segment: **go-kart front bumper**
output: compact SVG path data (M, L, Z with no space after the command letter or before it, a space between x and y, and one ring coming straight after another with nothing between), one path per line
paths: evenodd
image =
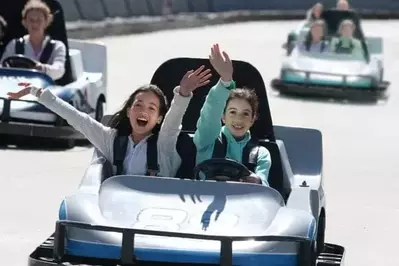
M271 83L271 87L275 90L280 92L284 94L289 94L305 96L326 97L336 98L357 100L364 99L364 100L371 99L385 99L388 97L387 93L387 89L389 85L389 82L383 82L377 86L370 88L357 88L353 86L325 85L321 85L309 83L291 82L287 82L283 80L279 79L273 79Z
M33 266L78 265L129 265L173 266L190 265L210 265L233 266L233 242L240 241L262 241L298 243L298 253L297 266L309 266L312 252L312 240L305 238L286 236L250 236L246 237L240 236L225 236L194 234L184 233L122 228L95 225L68 221L58 221L56 225L56 230L54 234L41 245L34 250L30 255L28 265ZM178 262L141 261L135 254L135 235L141 235L171 237L196 239L200 241L207 240L220 241L220 262L216 264L209 264ZM90 230L117 232L122 233L122 241L120 255L120 259L106 259L71 256L67 254L67 229L72 227ZM345 249L339 245L325 244L324 249L318 256L316 261L317 266L336 266L343 265Z

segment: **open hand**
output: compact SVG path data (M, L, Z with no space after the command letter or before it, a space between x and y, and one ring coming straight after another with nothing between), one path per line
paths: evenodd
M221 54L219 46L220 45L216 44L212 46L211 50L211 54L209 57L210 62L213 67L218 73L223 81L225 82L229 82L232 80L233 76L233 65L227 53L223 51Z
M31 87L31 83L28 83L24 82L22 83L18 83L18 86L22 86L23 88L17 92L16 93L12 92L8 92L7 94L10 99L19 99L26 95L30 94Z
M44 64L43 64L39 62L38 62L35 67L35 69L41 72L44 72L45 66L44 68Z
M207 84L210 82L210 77L212 76L210 68L204 71L205 66L202 66L195 70L195 71L191 70L186 73L182 79L180 83L180 94L183 96L189 96L194 90Z

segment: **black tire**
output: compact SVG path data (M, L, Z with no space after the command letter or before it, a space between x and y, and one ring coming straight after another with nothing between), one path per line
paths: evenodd
M104 115L104 101L102 99L98 99L96 106L95 113L95 119L100 122L101 122L102 119Z
M317 230L317 239L316 243L317 255L318 255L323 252L325 241L325 234L326 222L326 218L324 213L322 213L319 218L319 220Z
M317 255L316 252L316 243L317 242L313 241L309 244L310 243L301 243L299 249L299 261L298 265L301 266L316 266Z
M0 148L6 148L8 146L9 142L9 137L6 135L0 135Z

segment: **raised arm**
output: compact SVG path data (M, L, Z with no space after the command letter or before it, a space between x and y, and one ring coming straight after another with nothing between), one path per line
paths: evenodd
M166 115L161 127L158 138L158 145L159 149L169 152L176 149L176 144L178 136L181 130L181 124L185 113L193 94L192 92L198 88L203 86L209 83L209 78L211 77L210 70L208 69L204 71L204 66L202 66L194 71L188 71L184 76L181 81L179 86L174 89L174 97L171 103L171 105Z
M206 98L206 100L201 110L200 117L197 123L197 129L194 136L194 142L198 150L201 150L214 143L220 132L221 128L221 118L231 89L235 87L235 83L232 81L233 71L233 66L231 60L226 52L220 53L219 45L215 44L211 49L211 54L209 57L211 64L221 77L218 83L211 89Z
M55 95L48 89L43 89L32 87L27 83L21 83L20 85L25 87L17 93L8 93L9 98L20 98L30 93L38 98L38 102L64 119L73 127L80 132L99 150L110 160L112 160L112 155L110 147L112 147L113 136L116 132L116 130L105 126L88 115L88 114L81 112Z

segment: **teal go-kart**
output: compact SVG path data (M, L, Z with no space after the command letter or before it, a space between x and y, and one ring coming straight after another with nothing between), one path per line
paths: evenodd
M364 37L359 18L355 12L342 10L330 9L322 12L322 17L326 23L326 35L325 40L328 46L332 38L337 36L337 32L340 22L344 19L351 19L356 25L354 36L361 41L362 45L363 54L359 56L348 54L340 54L327 51L323 52L324 53L303 51L298 48L297 44L304 41L309 31L309 27L306 22L302 22L300 26L290 36L289 41L285 46L287 54L282 64L279 77L272 80L271 84L272 88L284 94L323 96L335 98L358 99L370 99L375 100L388 98L387 92L390 82L384 81L383 46L383 40L379 37Z

